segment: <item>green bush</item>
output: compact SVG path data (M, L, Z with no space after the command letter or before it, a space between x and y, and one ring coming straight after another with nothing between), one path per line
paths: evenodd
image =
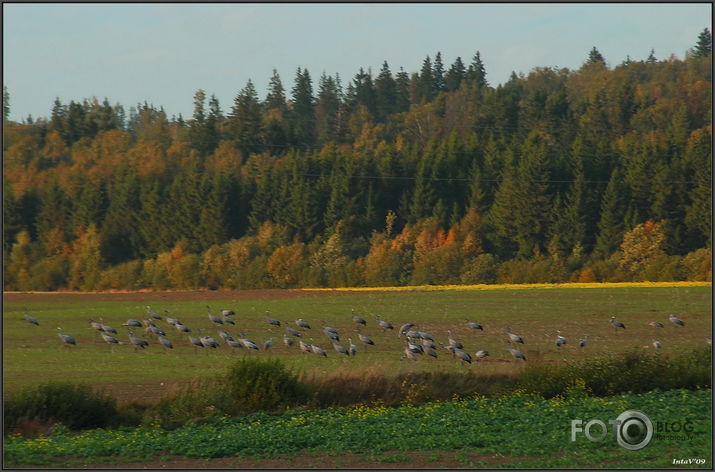
M671 357L659 353L651 354L635 349L622 354L602 356L576 363L568 364L562 367L555 367L540 365L528 365L524 370L518 382L518 386L528 392L547 397L566 394L576 383L583 382L586 391L595 396L609 396L625 392L642 393L656 389L664 390L686 388L711 388L711 348L700 348Z
M103 427L116 425L120 422L120 418L115 400L107 395L93 391L88 385L53 382L25 389L18 394L5 399L4 404L4 425L6 434L14 429L22 419L31 420L38 420L45 423L60 423L71 429L81 429Z
M146 412L143 423L148 424L158 424L164 427L175 427L188 422L199 422L215 416L238 416L261 411L275 413L304 404L308 398L308 388L298 381L297 375L287 370L283 363L277 360L243 359L233 365L225 376L219 378L196 381L174 396L162 399L157 405Z

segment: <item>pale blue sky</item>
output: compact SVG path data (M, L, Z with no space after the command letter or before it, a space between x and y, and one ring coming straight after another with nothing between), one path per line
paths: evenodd
M705 27L711 28L711 4L648 4L3 4L3 81L10 93L11 120L49 115L55 96L66 103L94 96L129 107L145 101L164 107L168 114L191 116L193 94L199 88L217 96L224 112L228 112L238 91L252 78L262 99L273 68L277 69L289 94L297 67L308 67L316 87L320 73L340 74L344 86L362 66L377 73L386 59L394 73L402 66L408 73L418 71L425 56L441 51L446 69L459 55L466 64L479 49L491 85L505 82L512 71L527 73L536 66L580 67L594 45L612 66L629 56L635 60L645 59L653 47L656 58L683 57Z

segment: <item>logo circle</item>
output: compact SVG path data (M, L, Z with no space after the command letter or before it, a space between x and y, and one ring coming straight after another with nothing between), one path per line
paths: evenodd
M627 410L617 417L617 421L616 438L619 445L624 448L630 450L638 450L643 448L651 441L653 433L653 426L648 416L637 410Z

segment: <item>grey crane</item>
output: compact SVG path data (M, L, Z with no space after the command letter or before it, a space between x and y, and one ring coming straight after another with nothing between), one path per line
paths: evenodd
M136 346L135 349L138 347L142 349L143 349L149 345L150 344L146 341L137 337L133 336L133 332L130 328L128 331L128 335L130 342Z
M432 357L437 358L438 356L437 352L434 348L430 347L425 347L424 350L425 354L426 354Z
M404 324L399 328L398 335L406 335L407 331L414 326L414 323L409 322Z
M104 331L104 330L101 323L97 322L92 319L90 319L90 326L94 329L101 332Z
M385 330L390 330L394 329L392 324L389 322L381 319L381 315L380 314L376 314L375 316L378 322L378 325L384 329Z
M433 341L431 340L426 339L422 339L422 341L421 342L423 347L428 348L436 349L436 347Z
M449 345L455 348L456 349L463 349L463 344L452 337L451 332L451 330L448 330L448 339Z
M512 332L511 328L507 326L507 334L511 342L524 344L524 341L522 337Z
M190 335L188 335L189 342L196 348L197 347L203 348L204 346L200 339L194 337Z
M653 339L652 345L653 345L655 349L661 349L662 347L662 345L659 340Z
M136 327L140 327L143 325L142 324L139 320L133 319L128 319L127 322L122 324L122 326Z
M421 354L424 352L424 348L420 345L407 341L407 348L417 354Z
M466 363L470 364L472 363L472 359L471 355L464 351L460 349L456 349L454 353L454 355L462 361Z
M610 322L614 328L614 332L615 332L619 329L617 328L626 329L625 324L617 320L616 321L615 315L613 316L611 316Z
M180 321L176 318L174 318L167 315L169 315L169 311L165 309L164 312L165 319L168 324L172 325L176 326L174 325L180 324Z
M224 323L234 325L236 324L234 319L229 316L235 313L231 310L222 310L221 313L221 321Z
M24 318L27 322L39 326L39 321L34 317L30 315L29 316L28 310L25 306L24 311L25 309Z
M171 342L167 338L163 336L159 336L159 340L164 347L168 349L173 349L173 346Z
M163 336L167 334L161 329L154 325L151 325L146 328L146 332L152 334L159 336Z
M243 348L243 344L242 343L231 338L232 339L227 339L225 340L228 345L233 348Z
M420 333L418 330L413 330L409 329L411 330L407 330L404 334L406 338L418 339L421 338Z
M222 317L231 316L235 315L235 311L228 309L222 309L221 312L220 311Z
M664 328L664 324L660 322L654 321L650 321L648 324L653 327L658 328Z
M181 332L189 333L191 331L188 327L181 323L178 323L174 325L178 331Z
M230 339L231 340L233 340L232 336L227 332L223 330L217 329L217 331L220 337L226 341Z
M325 350L316 345L312 345L312 352L320 356L326 357L327 359L327 354Z
M266 319L269 324L275 326L281 326L281 322L277 319L276 319L269 316Z
M352 338L348 338L349 344L349 348L348 348L350 355L354 356L357 354L358 350L358 346L353 343L351 339Z
M338 334L336 333L338 332L330 331L325 331L326 336L333 341L339 341L340 339Z
M57 326L58 331L58 335L62 341L64 343L68 345L76 345L76 341L74 337L70 335L61 332L61 328Z
M272 345L273 343L272 338L264 342L264 350L268 350Z
M347 349L343 346L334 342L332 343L334 348L339 354L343 354L347 356L349 356L350 355L348 349Z
M685 325L684 321L679 318L674 314L670 314L669 316L669 320L677 326L679 326L684 327Z
M465 321L468 327L474 330L482 330L483 332L483 327L482 325L478 323L473 321L469 321L465 319Z
M200 336L199 339L203 346L206 347L210 348L214 348L214 349L219 347L219 343L213 338L209 336Z
M250 340L246 338L240 338L238 341L242 343L246 348L255 350L259 350L259 348L257 344Z
M357 324L363 325L366 326L366 320L363 318L355 314L353 308L352 313L352 320Z
M403 350L404 354L401 358L401 359L405 359L406 358L415 361L418 359L417 354L412 351L408 348L407 347Z
M223 324L223 320L219 317L214 314L210 311L210 308L207 304L207 314L210 321L217 325L222 324Z
M100 322L102 330L102 331L110 333L117 334L117 330L111 326L104 323L102 319L103 318L100 318Z
M479 350L475 352L475 356L476 360L483 359L489 356L489 352L486 350Z
M588 336L587 334L584 338L580 339L579 343L579 347L582 348L583 348L587 345L588 341Z
M561 333L560 330L557 330L557 337L555 343L557 347L560 347L566 344L567 344L567 339L563 336L559 333Z
M119 342L116 338L110 335L103 332L100 332L101 335L105 342L106 342L111 345L114 344L118 344Z
M517 359L522 359L526 362L526 358L522 352L516 349L512 348L508 348L508 351Z
M300 331L297 330L291 327L286 327L287 332L293 336L296 337L300 337L301 335Z
M307 353L311 353L312 351L312 347L310 344L306 343L305 343L301 340L299 340L299 347L301 351Z
M284 344L288 347L291 347L293 344L293 339L284 334L283 336L283 340Z
M295 321L295 323L298 327L306 329L311 329L310 324L302 319L303 318L299 318L299 319Z
M367 336L362 334L363 333L358 332L358 337L360 340L362 342L367 345L373 345L375 344L374 341Z
M151 318L158 320L161 320L162 318L159 314L153 311L150 306L146 306L147 310L147 312Z
M423 340L435 341L434 340L434 338L430 333L422 331L418 331L418 337Z

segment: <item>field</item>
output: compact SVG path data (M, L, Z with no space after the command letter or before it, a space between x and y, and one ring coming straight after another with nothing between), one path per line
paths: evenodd
M703 284L622 285L443 288L371 290L277 290L226 292L100 293L5 293L3 316L3 386L6 394L53 379L87 383L101 388L122 401L153 401L173 392L183 383L222 374L234 360L247 356L278 358L306 377L444 371L518 374L526 363L511 357L505 331L508 327L526 340L521 348L530 363L553 364L636 348L653 351L652 340L658 338L666 355L701 346L712 335L711 286ZM288 413L278 417L263 414L188 425L172 431L150 428L89 431L78 436L60 431L34 439L11 437L5 444L5 465L68 467L164 467L187 468L220 467L454 467L613 467L674 467L672 459L703 459L686 467L711 467L711 390L673 391L599 399L578 396L546 400L536 397L475 398L394 408L360 406ZM214 314L224 308L235 310L236 326L223 327L233 335L244 335L259 344L272 337L274 344L267 352L228 348L198 350L164 321L158 322L176 347L169 351L137 327L135 334L150 341L148 349L138 350L127 342L127 330L120 325L129 318L146 319L146 305L163 315L164 309L190 327L196 337L200 331L220 340L207 316L207 303ZM693 421L696 434L685 437L660 437L642 451L626 451L611 442L569 441L570 419L613 418L628 408L658 413L653 422ZM440 346L438 359L424 356L415 362L401 358L404 341L394 331L384 331L376 324L375 313L397 326L410 321L446 345L448 333L462 342L466 352L489 349L490 357L470 365L460 363ZM301 338L325 348L327 359L282 345L284 328L271 327L264 318L269 315L295 327L294 320L302 317L313 326ZM360 347L356 357L339 356L321 330L323 320L338 330L344 346L349 336ZM118 329L122 345L108 346L88 323L98 319ZM368 320L362 331L375 341L374 347L360 344L351 310ZM77 338L77 346L64 346L57 335L57 326ZM685 327L677 327L667 320L670 312L685 320ZM483 324L484 332L468 329L465 318ZM569 340L562 348L555 347L557 329ZM23 319L24 308L41 322L38 327ZM614 314L627 328L615 331L609 320ZM580 350L578 340L588 334L588 345ZM648 325L651 320L664 323L663 329Z
M122 400L157 399L182 382L222 373L232 361L243 356L275 356L306 376L322 376L348 372L356 376L368 372L391 374L427 370L471 369L489 373L517 372L524 362L510 357L505 329L509 327L526 340L521 348L529 362L556 363L607 352L621 352L633 347L653 350L652 339L661 340L663 353L673 353L688 347L704 345L712 330L710 285L673 284L664 286L631 286L526 288L504 287L487 290L315 291L311 290L220 292L109 293L5 293L3 316L3 380L6 393L51 379L82 381L101 387ZM158 322L175 347L169 352L137 327L135 334L151 342L145 351L128 344L126 329L121 326L128 318L146 319L146 305L162 315L164 308L192 329L195 337L200 330L220 340L207 316L207 303L214 313L225 307L234 310L237 325L224 328L233 335L242 334L259 344L273 338L273 348L259 352L222 346L215 350L196 350L184 336L162 321ZM487 349L491 356L473 365L461 365L443 348L436 359L425 356L416 362L401 359L404 343L393 331L382 332L372 314L377 313L397 327L408 321L416 323L418 329L433 334L437 342L447 343L448 332L463 343L466 351L472 354L478 349ZM282 342L284 329L270 326L265 320L267 313L294 327L293 321L303 317L313 328L304 332L303 339L325 348L328 358L302 353L296 345L288 349ZM339 330L343 346L349 337L360 347L357 356L348 358L337 353L321 330L322 320ZM88 323L100 319L119 330L118 338L127 344L110 347ZM351 309L369 321L362 331L376 342L374 346L364 346L357 338L356 325L351 318ZM63 346L57 334L57 327L77 338L77 346ZM676 313L687 323L683 329L668 322L668 313ZM22 317L25 308L40 321L40 327L29 324ZM465 318L483 323L484 331L473 331L465 325ZM627 328L616 332L609 322L613 313ZM569 340L567 346L555 347L556 329ZM588 347L579 350L578 340L588 334ZM653 319L665 324L665 328L653 328L647 324Z

